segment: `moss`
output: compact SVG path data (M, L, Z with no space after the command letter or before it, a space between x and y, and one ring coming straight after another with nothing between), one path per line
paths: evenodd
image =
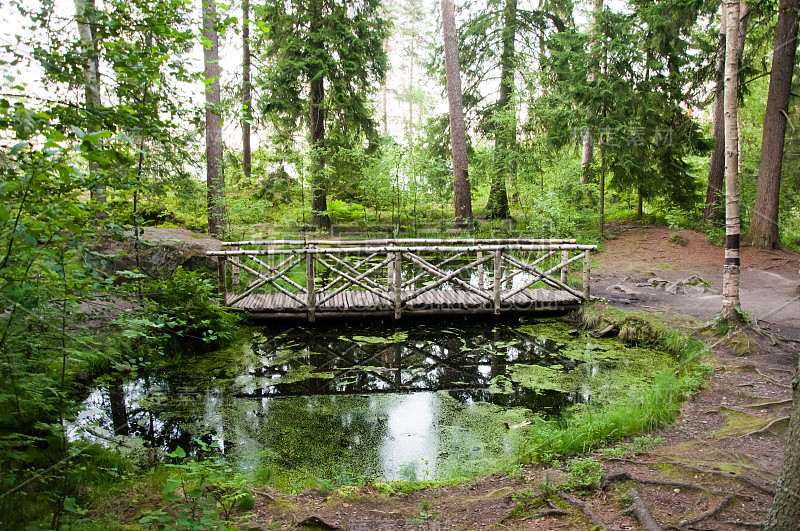
M722 412L727 421L726 426L713 434L714 438L737 437L764 428L773 419L767 419L741 412L724 409Z

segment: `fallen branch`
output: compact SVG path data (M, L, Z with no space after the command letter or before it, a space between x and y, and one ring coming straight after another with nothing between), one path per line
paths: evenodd
M773 420L767 424L767 425L760 429L749 432L742 436L748 436L756 434L765 432L766 431L777 422L788 421L790 417L789 416L785 416Z
M572 506L577 508L583 512L595 526L597 526L606 531L610 528L596 515L588 505L578 500L571 497L561 490L556 490L558 496Z
M87 427L83 427L83 430L95 437L99 438L126 448L133 449L133 447L123 442L99 433L92 429Z
M647 507L638 491L634 488L631 488L629 492L633 502L633 513L636 518L644 527L646 531L662 531L661 527L655 520Z
M719 513L734 499L735 495L728 495L713 509L705 512L692 519L688 520L684 520L680 521L679 525L686 526L693 525L707 518L715 516Z
M771 496L775 496L775 489L767 485L762 484L745 476L718 471L710 470L674 461L645 462L622 458L612 458L606 460L613 461L626 462L645 466L668 465L677 466L702 473L724 477L743 482L762 492Z

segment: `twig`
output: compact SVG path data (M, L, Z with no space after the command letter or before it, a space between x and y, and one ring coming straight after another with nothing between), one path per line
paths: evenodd
M608 531L608 526L596 515L588 505L571 497L561 490L556 490L558 496L572 506L580 509L583 514L587 516L594 525L599 527L604 530Z
M713 509L705 512L692 519L688 520L683 520L678 523L682 526L686 526L695 524L707 518L713 517L723 510L734 498L734 495L728 495Z
M607 461L613 461L626 462L645 466L668 465L677 466L702 473L724 477L743 482L762 492L771 496L775 496L775 489L767 485L762 484L746 476L718 471L710 470L674 461L645 462L622 458L608 458Z
M760 429L752 431L743 435L744 436L748 436L764 432L768 430L771 426L778 422L783 421L788 421L790 417L789 416L785 416L773 420L767 424L767 425Z
M274 497L267 492L263 490L255 488L251 488L252 491L257 494L265 497L271 501L271 502L275 502L276 500Z
M635 488L631 488L629 492L633 502L633 513L636 518L644 527L646 531L662 531L660 525L656 522L651 513L645 504L640 494Z

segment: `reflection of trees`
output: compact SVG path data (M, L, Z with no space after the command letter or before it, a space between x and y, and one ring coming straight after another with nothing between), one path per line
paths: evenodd
M357 453L370 471L379 470L374 447L386 432L385 421L374 408L375 401L390 400L376 395L401 392L446 390L456 404L487 402L506 408L522 407L555 415L565 406L584 400L581 394L531 390L517 385L507 394L492 394L488 390L493 378L504 375L512 364L562 365L568 371L577 363L560 355L557 343L530 335L501 324L452 328L443 322L427 325L413 322L401 329L379 324L373 327L341 325L337 328L288 329L265 335L271 339L253 345L252 351L224 360L225 365L212 371L185 366L149 376L125 388L117 381L108 388L111 422L118 432L140 437L150 445L172 450L176 447L193 448L192 437L203 436L209 442L213 431L222 439L227 454L243 442L270 449L269 458L288 465L317 470L326 477L333 475L336 460L346 453ZM356 342L346 339L356 335L385 338L401 330L408 335L402 342ZM284 383L271 384L273 377L284 378ZM241 398L264 399L261 403ZM333 375L322 378L319 373Z
M113 434L118 435L129 435L129 431L127 410L125 402L125 392L121 378L116 378L113 382L109 384L108 393L111 413L112 429Z

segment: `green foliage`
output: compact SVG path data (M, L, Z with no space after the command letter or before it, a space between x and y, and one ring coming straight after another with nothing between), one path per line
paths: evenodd
M663 441L663 438L657 438L650 435L645 435L634 437L632 441L619 444L615 446L603 449L602 454L607 457L628 458L632 458L638 455L649 453Z
M601 464L593 457L588 457L584 458L575 458L568 461L565 468L566 476L566 480L563 486L566 489L582 492L589 492L599 487L602 470Z
M231 466L218 461L211 457L205 457L199 460L190 460L183 449L179 447L166 455L176 461L165 466L175 473L166 480L162 493L166 506L155 510L144 510L139 522L147 527L162 530L201 530L211 528L217 525L234 521L237 509L252 507L252 496L249 492L243 479L237 476ZM206 453L217 447L216 442L208 445L198 439L194 440L200 445L202 453Z
M125 330L124 335L138 342L139 347L172 353L181 351L194 352L198 349L206 349L232 337L239 321L239 316L234 311L217 304L216 285L199 273L178 267L173 275L165 279L149 279L140 284L145 305L131 316L123 316L115 322Z

